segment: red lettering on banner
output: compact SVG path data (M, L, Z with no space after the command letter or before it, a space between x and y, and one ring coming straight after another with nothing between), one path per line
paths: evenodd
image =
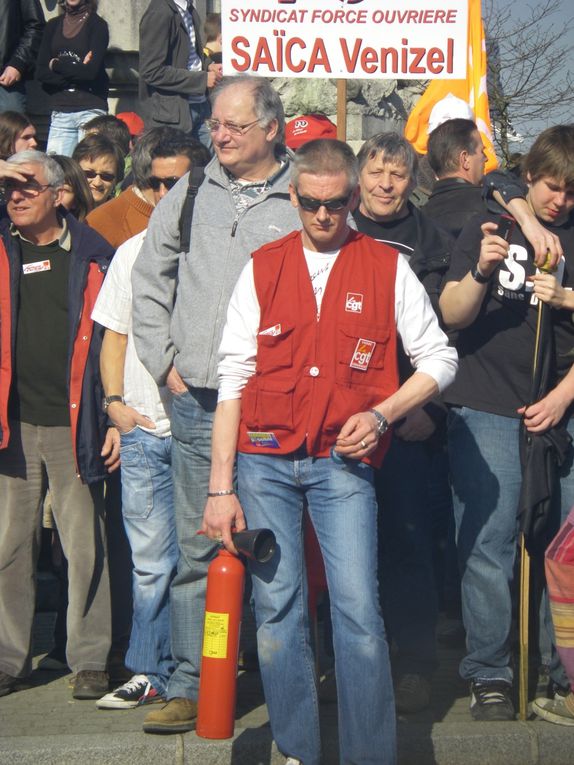
M307 47L301 38L293 38L287 42L285 50L285 60L286 68L295 73L299 73L305 70L305 62L303 58L297 64L293 61L292 54L292 50L296 45L303 50Z
M380 48L378 51L371 47L363 47L363 40L358 38L350 49L346 38L339 38L344 63L348 73L355 73L359 68L359 73L374 74L378 71L397 75L406 74L415 74L424 76L429 73L438 74L443 72L452 73L454 68L454 38L448 38L446 52L438 48L409 47L407 38L401 40L403 45L400 49L392 48Z
M348 72L354 72L356 68L359 55L362 43L362 39L357 39L354 45L352 54L350 54L347 44L347 40L344 38L340 38L340 42L345 65Z
M329 60L328 54L325 47L324 41L319 37L315 42L308 66L308 71L313 73L316 67L323 67L326 73L331 73L332 71Z
M244 72L248 70L250 66L250 57L246 50L242 50L240 46L247 48L249 47L249 42L247 38L243 37L234 37L231 42L232 52L237 55L241 59L232 59L232 64L235 70L239 72Z

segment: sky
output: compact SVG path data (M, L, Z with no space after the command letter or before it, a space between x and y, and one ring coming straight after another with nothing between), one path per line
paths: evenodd
M569 0L561 0L561 9L550 17L549 21L555 28L566 29L565 37L561 39L561 47L574 46L574 23L567 24L568 21L574 18L574 4ZM501 8L509 8L512 16L513 17L523 18L528 17L528 7L537 4L532 0L526 0L526 2L517 2L517 0L495 0L496 4ZM537 133L554 123L545 121L539 121L533 124L536 128ZM564 64L574 75L574 50L571 56ZM515 127L519 133L525 126L520 124L520 121L516 121ZM519 147L521 151L527 148L528 140L525 145ZM571 121L574 122L574 106L573 112L570 116ZM483 0L483 10L488 4Z

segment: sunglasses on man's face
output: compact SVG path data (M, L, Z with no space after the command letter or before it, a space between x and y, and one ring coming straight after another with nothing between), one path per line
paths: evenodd
M149 185L153 191L158 191L162 184L167 190L171 190L174 186L181 178L173 176L171 177L163 177L151 176L149 180Z
M113 182L115 179L115 174L108 172L97 172L93 170L84 170L84 174L88 180L92 180L99 176L102 181L109 183Z
M296 192L297 199L300 206L303 210L310 212L317 212L321 207L325 207L327 211L332 212L342 211L348 204L351 197L351 193L344 197L324 200L320 200L300 195Z

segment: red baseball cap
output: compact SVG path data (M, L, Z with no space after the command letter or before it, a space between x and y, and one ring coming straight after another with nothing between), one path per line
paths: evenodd
M319 114L313 114L311 115L304 115L294 118L288 122L285 127L285 142L288 147L294 151L307 142L311 140L322 138L327 139L337 139L337 127L326 116Z
M131 136L138 137L142 135L144 131L144 122L139 115L134 112L124 112L114 115L127 125Z

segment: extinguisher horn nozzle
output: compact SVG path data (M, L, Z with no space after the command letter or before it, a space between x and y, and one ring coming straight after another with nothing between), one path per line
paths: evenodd
M272 557L276 548L276 539L274 533L269 529L249 529L242 531L233 533L232 536L233 543L237 550L246 557L259 563L267 563Z

